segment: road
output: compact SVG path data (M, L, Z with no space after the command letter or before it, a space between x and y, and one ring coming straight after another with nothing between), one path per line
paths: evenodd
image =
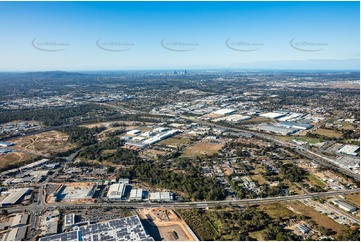
M230 127L223 125L215 123L211 123L206 121L194 119L186 116L180 116L181 118L189 120L196 123L205 125L213 127L224 128L232 131L250 133L256 137L264 139L270 141L279 145L285 147L291 148L294 152L299 154L317 163L320 163L327 167L332 167L340 172L353 178L357 181L360 181L360 174L354 173L349 170L343 168L338 166L332 162L333 160L328 157L323 156L305 148L283 141L276 139L271 135L266 134L253 131L246 129Z
M80 204L70 203L63 203L39 204L34 204L26 206L22 206L7 208L8 212L15 212L27 210L34 211L40 211L44 209L51 208L87 208L89 209L93 207L115 207L134 208L157 207L182 208L196 208L213 207L227 205L240 206L253 205L257 205L270 203L283 202L287 201L308 199L313 198L328 197L340 195L360 192L360 188L357 189L345 190L306 194L274 197L263 198L230 200L212 201L186 202L176 202L160 203L138 202L131 202L103 203L84 203Z

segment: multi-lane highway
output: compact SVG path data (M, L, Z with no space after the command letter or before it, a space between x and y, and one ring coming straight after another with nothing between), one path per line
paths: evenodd
M115 207L134 208L155 207L184 208L196 208L213 207L227 205L239 206L256 205L271 203L308 199L312 198L329 197L346 194L356 193L360 192L360 189L353 189L349 190L332 191L317 193L312 193L300 195L296 195L273 197L250 199L227 200L215 201L184 202L151 203L149 202L131 202L103 203L59 203L38 204L38 203L26 206L19 206L7 208L8 212L15 212L20 210L24 210L37 212L49 208L74 208L78 207L80 208L103 207Z

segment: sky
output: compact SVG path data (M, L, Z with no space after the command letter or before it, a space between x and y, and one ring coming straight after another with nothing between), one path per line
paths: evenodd
M360 42L360 2L355 2L0 2L0 71L87 70L185 69L219 68L242 69L296 69L359 70Z

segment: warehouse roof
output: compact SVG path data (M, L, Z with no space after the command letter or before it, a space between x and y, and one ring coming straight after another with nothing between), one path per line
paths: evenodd
M143 226L140 221L139 217L135 215L136 216L127 217L119 219L87 225L79 227L79 231L73 231L40 238L40 241L153 241L153 238L146 234Z

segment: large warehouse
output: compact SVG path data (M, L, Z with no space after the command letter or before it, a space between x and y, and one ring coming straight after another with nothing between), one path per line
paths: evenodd
M93 224L82 226L77 230L53 235L41 238L40 237L40 241L154 241L154 239L148 235L147 235L141 222L140 221L139 217L135 215L136 216L127 217L119 219Z
M110 200L119 200L123 199L126 190L127 184L122 183L118 183L116 184L112 184L109 188L107 195L107 198Z
M1 202L1 207L4 207L13 205L19 203L24 196L28 194L31 190L28 188L21 188L19 189L13 189L6 192L6 193L10 194L2 201Z

